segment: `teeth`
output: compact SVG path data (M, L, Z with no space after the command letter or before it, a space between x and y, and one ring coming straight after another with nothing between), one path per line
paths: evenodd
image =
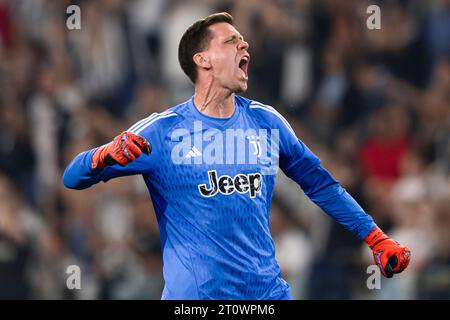
M239 63L239 67L241 74L242 78L246 80L248 80L248 77L246 69L247 69L246 65L249 63L250 59L250 57L248 56L243 56L240 61Z
M245 56L241 58L239 65L242 65L244 62L244 64L249 62L249 57Z
M239 66L240 68L247 64L249 62L249 58L247 57L242 57L239 63Z

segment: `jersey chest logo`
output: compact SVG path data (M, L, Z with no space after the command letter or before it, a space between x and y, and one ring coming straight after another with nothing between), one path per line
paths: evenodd
M205 184L199 184L198 187L200 194L205 197L210 197L214 196L218 193L225 195L230 195L236 192L243 194L249 193L250 198L255 198L256 194L261 194L262 184L262 175L259 173L242 174L238 174L233 177L226 175L218 177L216 170L208 170L209 183L209 187Z

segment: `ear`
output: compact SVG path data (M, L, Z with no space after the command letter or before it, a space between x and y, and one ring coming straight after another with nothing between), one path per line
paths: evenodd
M210 59L209 58L207 53L205 52L199 52L201 53L196 53L193 57L193 59L195 63L198 67L206 69L210 69L211 67Z

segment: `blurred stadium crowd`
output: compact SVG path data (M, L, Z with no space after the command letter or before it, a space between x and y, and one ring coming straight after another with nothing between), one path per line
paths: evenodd
M138 120L154 112L159 112L192 96L193 88L177 63L177 46L182 33L195 20L217 11L228 11L234 16L237 27L249 43L252 56L248 97L276 107L290 122L299 137L322 159L323 163L388 234L412 250L412 263L405 274L381 282L381 290L368 290L366 268L372 261L370 250L354 236L335 223L305 197L298 186L280 173L272 207L271 230L276 243L278 261L296 299L379 299L450 298L450 1L389 0L385 1L281 0L100 0L92 1L0 0L0 298L67 299L159 299L163 285L159 235L150 199L141 177L119 178L82 191L65 190L60 180L64 168L77 153L107 142ZM81 267L82 290L67 290L65 269L72 263ZM368 30L366 9L371 3L381 6L381 30ZM81 7L81 30L68 30L66 8L73 3Z

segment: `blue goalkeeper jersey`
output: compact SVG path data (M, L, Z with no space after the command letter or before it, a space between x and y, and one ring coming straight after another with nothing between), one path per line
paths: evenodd
M290 299L290 287L281 277L280 268L275 258L275 248L269 227L271 201L275 183L276 172L279 168L289 177L298 183L307 196L330 216L362 239L376 226L373 220L321 165L320 161L296 135L286 120L272 107L238 96L234 96L235 110L231 117L225 119L206 116L197 110L192 98L162 113L155 113L136 123L128 130L146 138L153 148L150 155L143 154L134 161L125 166L115 165L95 170L91 168L92 155L97 148L78 154L64 172L63 180L66 188L83 189L101 181L105 182L112 178L137 174L142 175L152 200L159 226L163 259L163 270L165 285L161 299Z

